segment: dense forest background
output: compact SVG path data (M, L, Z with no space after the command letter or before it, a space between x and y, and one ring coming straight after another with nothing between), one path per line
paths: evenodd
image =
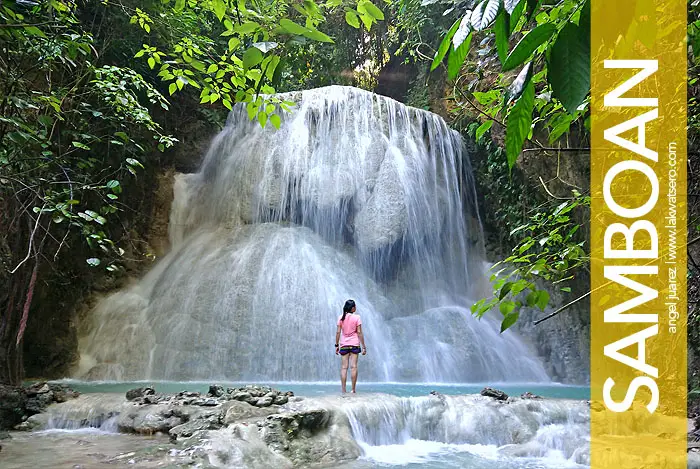
M489 256L512 267L493 280L494 295L473 305L476 316L495 308L502 314L503 330L516 323L524 305L544 310L555 293L565 299L551 315L564 314L588 301L587 247L589 155L590 2L585 0L390 0L385 2L288 0L0 1L0 383L19 383L25 377L58 377L77 361L78 320L93 306L96 295L117 288L144 271L164 252L170 188L167 175L177 171L194 171L212 136L224 125L228 109L240 102L261 125L277 126L290 104L272 93L337 84L359 86L441 115L469 141L480 194L489 194L481 203ZM689 177L700 171L698 106L700 53L699 1L689 2ZM697 176L689 186L689 229L690 351L700 357L696 242L700 225ZM691 390L700 385L699 367L691 362Z

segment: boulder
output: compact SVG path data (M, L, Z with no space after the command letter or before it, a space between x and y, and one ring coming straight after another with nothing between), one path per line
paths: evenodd
M287 403L289 399L290 398L286 395L278 395L274 397L273 404L278 405L283 405Z
M334 411L327 409L309 409L305 410L271 415L264 420L257 423L260 437L269 449L284 456L291 461L295 467L330 466L340 461L356 459L361 455L361 450L352 437L349 423L344 415L334 415Z
M266 395L258 399L255 404L258 407L268 407L273 404L274 397Z
M152 388L148 387L141 387L139 388L132 389L126 392L126 399L130 401L134 400L138 398L143 397L150 395L154 395L156 391Z
M21 422L22 418L25 414L25 408L27 397L23 389L18 387L4 385L0 385L0 430L6 429L10 429Z
M500 390L494 389L489 387L485 387L480 393L481 395L493 398L500 401L504 401L508 399L508 395L504 392Z
M224 386L216 385L210 385L208 393L208 396L215 397L223 397L226 393L226 392L223 387Z

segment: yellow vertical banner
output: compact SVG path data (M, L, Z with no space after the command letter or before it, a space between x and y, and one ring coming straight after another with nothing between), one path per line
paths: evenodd
M687 351L686 346L686 87L687 61L685 0L591 0L591 199L591 469L686 468L687 429L686 410Z

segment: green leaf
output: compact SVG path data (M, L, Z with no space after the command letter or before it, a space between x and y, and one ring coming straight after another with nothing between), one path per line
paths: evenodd
M254 66L260 63L263 59L263 54L258 48L254 47L250 47L250 48L246 50L242 57L244 69L249 69Z
M509 168L513 167L522 149L524 143L530 131L532 122L532 116L534 104L534 84L530 80L522 94L513 107L508 115L506 125L506 148L507 160Z
M503 316L506 316L513 312L516 306L514 302L509 300L501 301L501 302L499 306L499 309Z
M106 187L110 189L115 193L118 194L122 192L121 186L119 181L115 180L111 180L107 182Z
M90 147L80 142L74 141L73 140L72 144L74 147L85 150L90 150Z
M258 120L261 126L264 128L267 122L268 116L264 111L260 111L257 115Z
M25 32L31 35L35 36L46 37L46 36L40 29L35 26L29 26L24 28Z
M174 9L176 12L180 12L184 10L185 6L185 0L176 0Z
M551 128L549 136L549 143L552 143L562 136L564 134L569 131L573 119L571 115L563 112L557 116L550 121Z
M281 120L280 116L276 114L272 114L271 116L270 114L270 121L274 126L275 128L279 129L281 125Z
M150 68L153 69L155 66L155 59L153 57L149 57L151 58L148 58L147 62Z
M540 290L539 292L538 290L536 304L542 311L544 311L549 302L550 296L548 292L544 290Z
M538 295L536 291L532 291L527 295L526 299L526 303L528 307L531 307L535 305L537 301Z
M451 46L451 42L452 38L460 26L460 20L456 20L446 35L443 39L437 51L431 66L430 70L433 71L438 67L444 58Z
M301 26L286 18L280 19L280 26L288 32L292 34L300 35L304 35L308 28Z
M213 0L213 9L215 14L219 20L220 21L222 21L227 9L226 6L225 2L222 0Z
M114 133L115 136L121 139L125 142L127 142L129 141L129 137L126 133L121 131L118 131Z
M448 75L449 79L453 79L458 76L469 50L472 38L472 32L467 37L458 48L452 49L448 58Z
M500 331L501 333L505 332L505 331L516 323L519 317L519 312L516 311L506 316L502 322Z
M506 282L501 289L499 293L498 299L501 300L510 292L512 287L513 287L513 282Z
M508 18L506 13L503 9L497 17L494 29L495 29L495 36L498 56L501 64L505 63L506 58L508 54L509 45L508 36L509 38L508 27Z
M475 30L480 31L488 27L497 16L500 6L500 0L485 0L475 8L471 16L471 23L475 29Z
M228 42L228 50L231 51L232 51L237 48L240 44L241 43L239 39L235 37L232 37Z
M541 0L527 0L527 9L528 13L527 20L528 22L532 20L534 17L536 13L541 2Z
M509 34L512 34L517 26L525 10L526 2L523 0L518 2L513 12L511 12L509 20Z
M256 22L252 21L248 21L234 27L234 31L243 34L247 34L256 31L261 26Z
M142 164L137 160L133 158L126 158L126 163L131 166L137 166L142 168L142 169L144 168Z
M372 24L376 21L372 16L366 13L361 12L359 16L367 31L371 29Z
M321 42L333 43L334 42L332 38L314 28L308 28L303 34L307 38Z
M364 9L368 14L377 20L384 20L384 16L383 12L370 1L368 0L363 0L358 6L358 11L360 11L360 8Z
M357 13L353 10L349 10L347 11L346 12L345 17L347 24L357 29L360 27L360 21Z
M590 31L591 25L590 23L591 19L591 4L590 0L587 0L582 8L579 19L579 26L585 31Z
M91 266L99 266L101 262L101 260L97 258L90 258L85 261Z
M475 134L475 138L477 142L479 142L483 136L492 126L494 121L492 120L488 120L484 122L476 129Z
M177 84L174 82L169 85L169 94L172 95L177 89Z
M573 113L582 104L590 90L590 39L589 32L572 23L568 23L560 32L552 49L548 69L548 80L552 88L553 96L557 98L568 112Z
M564 292L569 293L572 291L571 288L572 287L562 287L560 290Z
M507 71L517 67L526 61L536 49L551 37L557 28L551 23L545 23L532 30L522 38L507 57L503 65L503 71Z

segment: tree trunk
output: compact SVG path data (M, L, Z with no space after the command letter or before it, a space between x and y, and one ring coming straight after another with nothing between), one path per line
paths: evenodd
M22 313L22 296L23 291L21 278L26 269L22 269L6 279L7 290L9 293L7 300L0 304L2 308L2 316L0 322L0 384L20 385L23 377L22 352L22 344L17 345L17 339Z
M30 308L39 265L37 250L32 251L33 256L27 259L21 266L17 267L27 253L28 239L27 233L21 229L18 223L13 226L9 221L9 215L12 211L12 204L0 205L0 226L7 227L7 231L0 232L0 384L20 385L23 378L23 343L22 338Z

